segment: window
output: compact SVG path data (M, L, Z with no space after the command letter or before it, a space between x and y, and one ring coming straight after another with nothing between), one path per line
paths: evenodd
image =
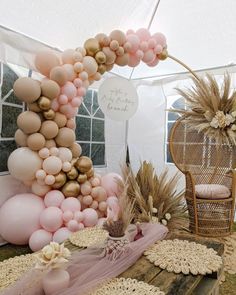
M8 174L7 164L7 160L10 154L16 147L14 136L16 129L17 131L17 127L16 120L17 122L17 117L24 109L24 104L20 100L16 98L13 92L13 85L18 77L12 69L7 65L0 63L0 158L1 156L0 165L0 175Z
M165 162L168 164L173 163L170 152L169 151L169 146L168 141L171 129L176 120L180 117L179 114L173 112L167 111L166 114L166 130L165 135L166 133L165 144ZM167 109L175 108L176 109L184 109L185 107L184 98L178 95L174 96L171 96L167 98Z
M81 145L82 149L82 154L91 158L93 162L94 166L98 166L103 167L106 165L105 156L105 122L104 115L100 108L98 104L97 94L97 90L88 90L85 97L83 102L76 117L76 141Z

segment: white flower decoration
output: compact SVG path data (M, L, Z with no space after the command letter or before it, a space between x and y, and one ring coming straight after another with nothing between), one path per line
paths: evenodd
M235 119L236 117L236 111L234 111L231 113L231 117L232 115Z
M168 222L171 218L171 214L170 213L166 213L165 216L165 218Z
M63 244L59 244L54 242L50 242L50 244L44 247L39 253L35 255L37 259L36 268L40 269L55 268L59 268L63 266L68 260L71 254L69 250L63 246L65 245Z
M162 219L161 221L163 225L167 226L167 220L166 219Z
M224 127L228 126L235 121L235 118L230 114L224 114L224 112L222 111L217 111L215 117L211 120L210 125L211 127L216 128L226 128Z
M233 124L231 127L232 132L233 131L236 131L236 124Z

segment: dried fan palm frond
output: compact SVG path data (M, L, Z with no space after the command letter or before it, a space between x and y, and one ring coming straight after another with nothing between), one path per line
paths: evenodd
M224 76L224 80L220 88L214 77L208 74L202 78L193 78L194 84L191 89L182 90L177 88L178 93L185 99L187 109L172 109L168 111L177 112L181 114L190 129L196 130L199 132L204 132L209 138L213 138L217 143L224 144L236 144L236 91L230 91L231 78L227 72Z
M177 186L180 176L179 174L169 177L167 169L163 171L161 175L158 177L152 164L145 161L144 160L136 176L130 167L123 167L123 176L126 181L125 185L127 197L134 202L134 217L135 221L144 222L151 222L158 219L161 223L164 219L168 225L169 229L173 229L179 226L179 220L183 218L186 211L186 206L184 200L184 195L183 191L177 193Z

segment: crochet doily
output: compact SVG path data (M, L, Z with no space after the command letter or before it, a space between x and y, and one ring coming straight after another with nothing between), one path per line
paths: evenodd
M88 295L122 295L131 295L129 294L138 295L164 295L165 293L161 291L160 290L159 288L141 281L137 281L136 279L127 278L114 278L116 279L112 279L106 283L103 284L94 291Z
M77 232L73 233L69 238L70 242L74 245L75 245L79 247L87 247L102 243L107 239L108 235L109 235L107 231L99 227L93 227L89 228L86 228Z
M200 274L202 275L209 274L216 271L221 267L222 263L222 258L218 255L214 249L208 248L204 245L199 244L194 242L190 242L186 240L181 240L175 239L173 240L167 240L159 241L155 244L149 249L144 252L144 255L146 255L147 259L155 265L170 272L179 273L189 274L190 273L194 275Z
M21 277L24 272L25 272L35 264L37 259L36 258L34 254L26 254L28 255L15 256L17 257L7 259L1 262L0 263L0 290L4 289L12 284Z

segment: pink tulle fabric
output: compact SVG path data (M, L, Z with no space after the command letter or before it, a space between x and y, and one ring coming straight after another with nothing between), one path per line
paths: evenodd
M166 227L160 224L155 224L148 223L139 225L142 232L142 237L137 240L133 240L136 233L132 228L125 237L131 241L125 246L126 248L122 255L117 256L116 259L111 259L110 255L105 255L104 245L94 248L91 247L81 251L77 251L73 253L67 269L70 275L70 284L68 288L57 292L53 295L83 295L88 294L101 283L117 276L123 272L136 262L142 254L147 248L158 240L164 239L168 231ZM4 291L0 295L43 295L42 287L40 285L44 272L32 269L10 288Z

